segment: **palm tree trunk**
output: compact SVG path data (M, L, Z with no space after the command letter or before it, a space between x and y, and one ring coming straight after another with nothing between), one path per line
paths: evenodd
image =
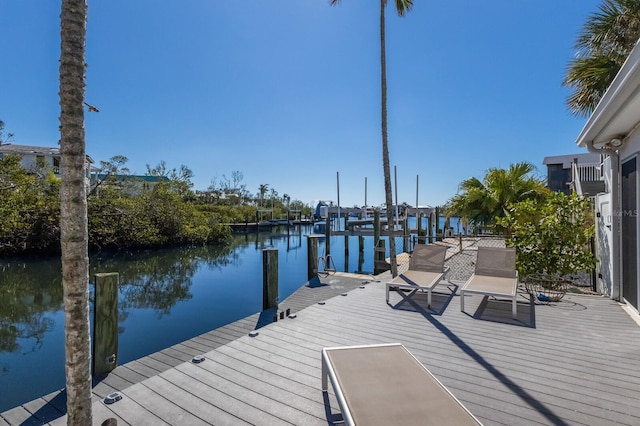
M62 0L61 15L60 89L61 177L61 244L65 318L65 368L67 399L67 425L92 425L91 390L88 273L89 269L88 254L87 207L86 196L85 173L84 93L85 89L85 50L87 5L85 0Z
M385 197L387 216L387 224L389 231L389 241L391 272L393 277L397 277L397 263L395 237L391 230L390 225L392 225L393 211L392 191L388 144L387 117L387 96L386 73L385 29L385 10L386 0L381 0L380 25L381 59L381 109L382 143L382 152L384 176L385 193Z

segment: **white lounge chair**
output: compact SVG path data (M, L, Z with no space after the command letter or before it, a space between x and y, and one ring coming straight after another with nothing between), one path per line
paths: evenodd
M460 310L464 311L465 294L469 293L508 298L512 300L512 314L513 318L517 318L517 298L518 276L515 263L516 253L514 248L500 248L478 247L477 258L474 273L460 289Z
M443 384L426 368L400 343L328 348L322 349L322 391L328 391L328 379L330 380L340 407L345 424L374 426L379 425L477 425L481 424Z
M429 244L430 245L417 244L411 256L408 270L386 283L386 301L389 302L389 294L390 288L405 289L412 290L409 296L413 295L417 291L427 291L427 301L428 307L430 307L432 298L432 290L440 283L448 269L444 265L447 247L443 245Z

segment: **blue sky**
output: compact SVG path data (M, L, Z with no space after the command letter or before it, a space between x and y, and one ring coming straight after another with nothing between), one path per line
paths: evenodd
M206 189L213 180L240 170L248 190L256 194L260 183L307 203L320 199L337 201L336 173L340 177L340 205L364 205L366 180L368 205L378 205L384 201L380 124L379 2L370 0L344 0L336 7L330 7L327 0L287 0L239 2L200 0L169 2L153 0L89 1L86 101L101 110L85 116L87 152L97 163L117 155L127 156L129 169L140 174L164 160L171 169L186 165L194 172L194 189ZM544 175L544 156L576 153L575 140L586 120L569 114L564 103L569 91L560 85L578 33L587 16L597 10L600 0L502 0L476 1L415 0L412 12L400 19L390 6L387 10L388 119L391 167L397 170L398 201L415 205L418 179L418 204L441 205L457 192L460 181L473 176L481 178L487 169L524 161L533 162ZM0 118L16 144L56 146L59 139L58 118L59 0L0 0Z

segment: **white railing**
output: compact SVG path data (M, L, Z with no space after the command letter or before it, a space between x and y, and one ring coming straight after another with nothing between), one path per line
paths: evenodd
M576 165L579 179L584 182L589 181L598 181L602 180L601 163L577 163Z
M571 168L571 181L570 185L571 189L577 193L578 194L582 195L583 193L581 185L581 180L579 177L579 172L577 163L573 162Z

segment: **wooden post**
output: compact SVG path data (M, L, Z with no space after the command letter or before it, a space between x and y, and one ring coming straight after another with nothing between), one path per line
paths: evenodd
M365 252L364 251L364 236L360 235L359 237L358 235L359 251L361 253Z
M346 256L350 255L349 254L349 236L350 235L346 234L344 236L345 255Z
M431 212L428 217L427 224L428 229L427 230L427 239L426 243L428 244L432 242L433 229L433 225L432 221L433 221L432 217L433 217Z
M385 271L390 269L390 265L386 261L386 240L379 240L374 248L374 275L377 275Z
M410 234L409 233L408 218L406 215L403 221L403 252L409 252L409 238Z
M380 213L377 209L374 212L374 247L375 247L380 238Z
M278 307L278 250L273 248L263 249L263 310L265 310Z
M330 213L328 213L327 216L325 230L325 250L327 257L330 253L330 248L331 228L331 224Z
M416 217L417 235L418 235L417 242L419 244L421 243L422 227L422 218L421 214L417 209L416 213Z
M319 237L309 235L311 236L307 236L307 246L308 280L310 280L317 275L319 265L318 264L318 243Z
M95 300L93 328L93 345L92 364L93 375L97 376L105 374L115 369L117 365L118 347L118 291L119 273L100 273L94 275Z

